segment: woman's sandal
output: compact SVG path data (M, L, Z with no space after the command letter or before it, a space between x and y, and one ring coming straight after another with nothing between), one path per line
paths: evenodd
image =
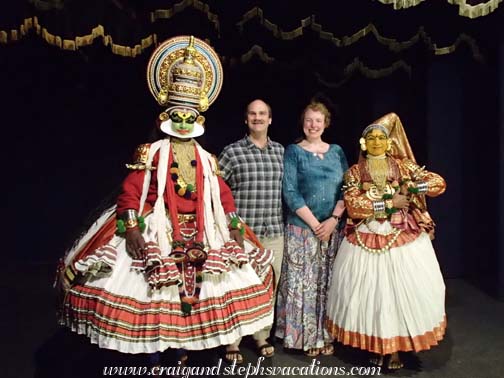
M258 352L259 356L266 357L264 358L269 358L273 357L275 352L274 348L271 344L267 343L264 344L258 347Z
M335 354L334 353L334 346L331 344L327 344L322 348L320 350L320 354L327 356Z
M243 356L239 350L225 350L224 360L230 364L236 363L237 365L242 364L244 360Z
M320 348L311 348L306 351L305 350L305 355L309 357L315 357L319 355L320 353Z

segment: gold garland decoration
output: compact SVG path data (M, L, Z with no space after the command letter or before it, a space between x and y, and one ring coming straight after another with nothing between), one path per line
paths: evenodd
M96 38L102 38L104 46L110 46L112 53L118 55L126 57L135 57L141 54L146 49L153 45L157 45L157 34L153 33L141 39L140 43L133 46L127 46L114 43L111 35L106 33L103 25L99 24L92 28L91 33L81 36L77 36L73 39L64 39L60 36L55 35L49 32L48 29L40 25L37 16L33 16L25 19L18 29L13 29L8 31L0 30L0 43L6 44L11 41L17 41L26 35L31 29L35 29L37 34L49 44L65 50L75 51L80 47L87 46L93 44ZM209 21L211 20L220 37L220 23L217 15L210 12L208 5L198 0L184 0L175 4L169 9L158 9L151 12L150 17L151 24L155 22L159 19L168 19L190 7L198 10L206 14ZM42 9L51 6L42 1L38 0L34 3L38 8Z
M143 52L147 48L153 45L157 44L157 35L154 33L142 39L140 43L133 46L133 47L115 44L111 35L106 33L103 25L99 24L91 30L91 33L83 36L77 36L73 39L64 39L49 32L46 28L39 24L37 16L26 18L18 30L14 29L9 32L4 31L0 31L0 43L6 43L9 41L17 41L26 35L30 29L34 29L38 35L49 44L64 50L76 51L80 47L92 45L97 38L102 38L104 46L110 46L113 54L129 57L135 57Z
M271 63L276 60L275 59L268 55L264 50L262 46L257 45L253 45L247 52L241 55L240 62L245 63L249 61L255 55L259 56L259 57L263 62L267 63Z
M382 36L372 22L352 35L340 38L335 37L333 33L324 31L322 25L315 22L315 15L310 16L301 20L301 26L291 31L282 31L279 26L264 18L263 10L257 6L243 14L241 21L236 24L243 33L243 25L252 19L257 17L265 28L272 32L276 38L287 40L295 39L303 34L303 30L308 27L313 31L318 32L321 39L329 40L338 47L349 46L369 34L373 34L378 42L387 46L391 51L398 52L410 47L421 39L436 55L442 55L454 52L461 43L467 43L471 49L474 58L479 61L484 60L475 39L464 33L460 34L454 43L448 46L438 47L421 26L417 33L407 41L400 41ZM8 31L0 30L0 42L5 44L11 41L17 41L26 35L33 28L46 42L62 49L75 51L80 47L93 44L95 39L101 37L105 46L110 46L112 53L127 57L135 57L143 52L146 48L157 44L157 33L150 34L133 47L115 44L111 35L106 33L103 25L99 24L91 30L91 33L83 36L77 36L73 39L65 39L51 33L39 24L37 16L25 18L19 29L13 29ZM183 0L169 9L159 9L151 12L151 23L161 18L170 18L190 7L206 13L207 17L214 25L220 37L220 23L217 15L210 12L208 5L199 0ZM465 0L447 0L450 2L459 4L464 13L471 14L472 19L479 14L484 15L489 13L496 9L502 0L491 0L486 3L473 6L467 5ZM242 56L242 61L247 62L254 54L260 56L262 60L270 62L274 59L265 55L260 46L255 45L250 51ZM422 0L382 0L405 6Z
M398 60L388 67L385 68L375 69L370 68L363 63L358 57L355 57L353 61L345 67L343 71L345 76L343 80L337 83L331 83L322 78L321 74L315 71L315 75L320 84L330 88L336 88L344 84L357 70L367 78L376 79L387 76L400 69L404 70L410 77L412 72L412 67L403 60ZM255 54L265 63L273 63L276 59L267 53L262 46L257 45L253 45L247 52L241 55L240 61L244 63L248 62Z
M430 36L425 31L423 26L420 27L415 35L408 40L404 41L399 41L395 39L382 36L374 24L371 23L350 36L345 36L341 38L335 37L332 32L323 31L323 26L315 22L315 14L301 20L301 26L290 31L282 31L279 26L273 23L264 17L264 12L260 7L255 7L245 13L241 21L236 24L242 33L243 31L243 25L254 18L259 18L260 24L272 33L275 38L285 40L291 40L297 38L302 35L305 28L309 28L313 31L318 33L321 39L328 40L338 47L346 47L356 42L371 33L376 39L380 43L387 46L392 52L399 52L412 46L421 40L433 51L435 55L443 55L454 52L461 42L467 43L471 49L474 58L479 61L483 61L483 57L475 40L464 33L460 34L456 41L452 45L443 47L438 47L436 43L433 43Z
M60 10L64 8L64 0L51 1L37 0L29 0L29 2L33 4L36 8L43 11L47 11L52 9L56 9Z
M465 17L473 19L479 17L486 16L491 13L495 11L503 0L490 0L484 3L473 5L467 4L467 0L447 0L448 3L452 5L458 5L459 9L459 15ZM426 0L377 0L383 4L392 4L395 10L408 8L416 6Z
M371 79L378 79L387 76L400 69L404 70L411 77L412 68L404 60L400 60L395 62L388 67L379 69L373 69L368 67L356 57L353 62L346 66L344 70L345 78L340 81L336 83L332 83L327 81L323 78L321 74L316 72L315 75L317 78L318 82L328 88L336 88L340 87L348 81L352 77L354 73L358 71L364 76Z
M151 24L155 22L159 19L170 19L178 13L183 12L186 8L191 7L197 10L206 14L207 18L214 26L220 38L220 23L218 15L211 12L209 5L202 2L198 0L183 0L179 3L174 4L172 8L168 9L158 9L150 13Z
M26 35L33 27L34 18L26 18L23 22L18 29L12 29L9 31L0 30L0 43L6 44L9 41L16 41L20 39Z
M394 10L405 9L407 8L416 6L422 2L426 1L424 0L377 0L383 4L390 5L388 4L393 4L393 6Z
M490 0L485 3L481 3L476 5L468 5L466 0L447 0L449 4L459 5L459 15L473 19L478 17L485 16L495 11L499 6L499 4L504 0Z

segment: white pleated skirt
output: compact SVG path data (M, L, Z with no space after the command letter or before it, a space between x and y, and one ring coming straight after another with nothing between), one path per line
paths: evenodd
M414 241L378 254L369 252L357 245L351 244L345 237L338 251L334 264L327 305L327 323L330 331L336 340L344 344L381 354L387 354L399 351L417 351L429 349L443 338L446 326L445 303L445 287L439 265L429 237L426 233L422 233Z

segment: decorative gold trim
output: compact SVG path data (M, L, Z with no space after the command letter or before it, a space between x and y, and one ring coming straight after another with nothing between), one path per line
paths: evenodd
M90 34L82 36L77 36L73 39L63 39L59 36L50 33L46 28L39 24L37 15L30 18L26 18L18 30L13 29L8 32L4 31L0 31L0 43L7 43L11 41L16 41L25 36L29 30L34 29L39 36L49 44L64 50L76 51L79 47L92 45L97 38L102 38L104 46L110 46L112 53L127 57L135 57L141 54L144 50L152 45L157 44L157 34L152 34L145 38L141 39L141 43L131 47L113 43L113 39L110 34L106 34L104 26L100 24L93 28Z
M363 75L368 78L375 79L381 78L387 76L400 69L404 70L411 77L412 69L404 60L400 60L395 62L390 66L385 68L377 69L373 69L368 67L358 58L354 58L353 62L346 66L344 70L345 78L338 82L329 82L323 78L321 74L317 72L314 74L317 78L319 83L329 88L337 88L341 86L347 82L352 76L355 72L359 72Z
M478 17L485 16L495 11L499 6L499 4L504 0L490 0L485 3L482 3L474 5L468 5L466 0L446 0L451 4L459 6L459 15L473 19Z
M330 32L324 31L322 25L315 22L315 16L312 15L301 20L301 26L291 31L283 31L275 24L265 18L263 10L257 6L244 13L237 25L242 32L244 24L254 18L259 18L261 24L277 38L285 40L291 40L302 35L305 28L309 28L313 31L318 33L321 39L329 40L338 47L343 47L351 45L372 32L378 42L388 47L391 51L398 52L410 47L421 39L436 55L443 55L451 53L463 42L467 43L471 49L475 60L483 61L482 55L475 39L465 34L460 34L454 43L448 46L440 47L431 41L430 37L421 26L417 33L407 41L400 41L382 36L372 22L350 36L336 37ZM157 34L153 33L142 39L139 44L132 46L126 46L113 43L112 35L106 34L104 25L99 24L92 29L90 34L82 36L77 36L73 39L64 39L51 33L44 27L39 24L37 16L33 16L25 19L18 29L0 30L0 43L5 44L12 41L18 41L27 34L29 30L34 29L48 43L66 50L76 51L79 47L91 45L97 37L101 37L105 46L109 46L113 54L129 57L136 57L149 47L157 44ZM190 7L205 13L209 21L213 23L220 38L220 24L218 15L211 12L209 5L197 0L183 0L169 9L158 9L151 12L150 17L151 23L159 19L168 19ZM490 0L485 3L474 5L468 5L466 0L447 0L450 4L459 5L459 15L472 18L488 15L497 9L503 0ZM242 62L247 62L254 54L260 56L261 60L268 62L274 60L262 51L262 47L254 45L250 51L242 55ZM410 7L417 5L424 0L378 0L384 4L394 4L394 9L398 9ZM37 2L43 4L42 0Z
M330 319L326 320L327 327L330 333L336 340L344 345L347 345L383 355L393 353L399 351L406 352L413 351L417 352L430 349L443 339L446 331L447 323L446 314L439 325L421 335L407 336L397 336L389 338L382 338L377 336L361 334L361 333L346 330L340 327Z
M181 12L185 10L186 8L191 7L201 12L206 14L207 18L214 26L220 37L220 23L218 15L211 12L209 5L202 2L198 0L183 0L179 3L174 4L172 8L168 9L159 9L155 10L150 13L150 19L152 23L156 22L159 19L169 19Z
M213 72L211 68L210 64L204 56L200 52L196 51L194 57L194 59L204 73L204 78L203 76L204 84L200 90L202 94L207 94L210 90L214 79ZM184 50L180 49L171 53L162 61L160 70L159 79L161 88L166 88L168 85L168 73L169 69L173 66L175 61L182 60L184 54ZM195 91L193 94L197 94ZM181 90L179 85L180 88L176 90Z
M33 4L35 8L39 10L46 11L48 11L52 9L56 9L60 10L64 8L64 0L60 0L56 1L52 0L53 1L35 0L29 0L29 2Z
M393 4L393 6L394 10L405 9L407 8L416 6L422 2L426 1L424 0L377 0L383 4L390 5L388 4Z
M29 30L33 29L33 18L25 18L23 22L18 29L12 29L8 31L0 30L0 42L5 44L11 41L18 41L27 34Z
M458 5L459 9L459 15L465 17L471 18L472 19L487 15L495 11L503 0L490 0L484 3L473 5L467 4L467 0L446 0L449 4L454 5ZM383 4L393 4L394 10L403 9L416 6L426 0L377 0Z
M95 39L102 38L103 44L106 46L110 46L112 53L127 57L135 57L141 54L144 50L157 42L157 38L155 34L152 34L147 37L142 39L140 44L135 45L133 47L115 44L111 35L106 33L104 26L100 24L93 28L90 34L82 36L76 36L73 40L69 39L64 39L49 32L46 28L41 26L38 22L38 18L34 16L34 26L38 34L48 43L62 49L76 51L79 47L91 45L93 44Z
M478 61L484 60L477 44L473 38L461 33L455 43L449 46L443 47L437 47L437 44L432 42L430 37L425 31L423 26L420 27L415 35L408 40L404 41L399 41L396 39L382 36L374 24L370 24L349 36L335 37L332 32L324 31L323 26L315 21L315 14L301 20L301 26L290 31L283 31L278 25L273 23L264 17L264 12L260 7L255 7L244 14L241 21L236 24L240 31L243 32L244 24L254 18L258 18L261 25L272 33L275 38L286 40L291 40L303 35L303 31L306 27L319 34L320 39L328 40L338 47L346 47L358 41L371 33L379 43L384 45L394 52L399 52L412 46L421 40L433 51L435 55L443 55L455 51L458 46L461 42L466 42L472 50L473 56Z
M6 44L6 43L19 40L26 35L29 30L35 29L37 34L49 44L65 50L76 51L79 47L86 46L93 44L96 38L101 37L105 46L109 46L113 54L129 57L135 57L143 53L143 51L153 45L157 45L157 34L153 33L141 39L140 43L133 46L126 46L113 43L113 39L110 34L106 34L104 26L100 24L96 25L91 31L91 33L83 36L77 36L73 39L63 39L59 36L50 33L48 29L39 24L37 15L24 19L23 23L18 30L14 29L8 31L0 30L0 43ZM206 13L208 20L214 24L215 28L220 36L220 23L217 15L210 12L208 5L198 0L183 0L175 5L170 9L161 9L152 11L150 19L154 23L157 19L164 18L170 18L190 7Z
M252 59L253 56L256 55L264 62L267 63L272 63L275 59L269 56L264 50L262 46L257 45L253 45L247 52L241 55L240 60L243 63L245 63Z
M403 60L396 61L389 67L378 69L372 69L365 65L357 56L353 61L344 68L345 78L339 82L335 83L326 81L319 72L315 72L315 75L319 83L329 88L336 88L342 86L357 70L363 75L368 78L376 79L387 76L399 69L404 70L410 77L412 72L412 67ZM256 54L264 63L273 63L276 59L267 54L262 46L254 45L245 53L241 56L240 61L244 63L248 62Z

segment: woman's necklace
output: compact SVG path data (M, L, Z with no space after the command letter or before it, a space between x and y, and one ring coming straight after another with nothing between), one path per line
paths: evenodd
M314 157L322 160L324 157L325 153L328 151L327 144L323 142L319 143L310 143L306 141L305 141L300 144L300 146L304 149L312 154Z

